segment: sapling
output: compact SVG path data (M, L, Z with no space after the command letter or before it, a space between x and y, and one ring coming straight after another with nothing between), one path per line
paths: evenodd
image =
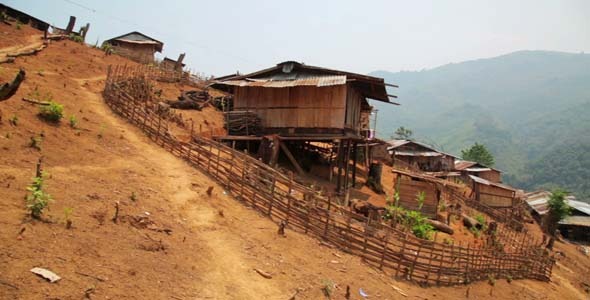
M43 190L44 178L49 175L43 171L40 176L34 177L31 185L27 189L31 194L27 196L26 200L27 204L27 209L30 211L31 217L39 220L44 210L48 205L51 200L52 202L52 197Z
M71 229L72 223L71 216L73 212L73 208L69 207L65 207L67 208L64 208L64 220L66 225L66 229Z

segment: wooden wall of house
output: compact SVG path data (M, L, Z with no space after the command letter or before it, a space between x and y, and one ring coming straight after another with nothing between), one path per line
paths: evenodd
M501 174L499 171L495 170L490 170L492 171L487 171L474 173L471 175L477 176L479 177L495 183L500 183L501 181Z
M358 133L360 132L361 126L361 122L360 118L361 112L361 105L363 98L360 93L350 85L347 85L346 104L346 109L345 128L351 129Z
M437 156L439 157L431 156L409 156L397 155L396 156L394 152L393 159L394 165L399 162L398 166L405 166L409 165L426 172L431 172L452 171L454 168L454 158L450 156Z
M146 64L153 63L154 61L155 46L151 44L138 44L124 43L120 43L112 46L114 53L130 59L139 63Z
M432 183L418 180L414 180L410 177L401 175L394 180L394 188L399 194L400 199L398 204L402 207L409 210L420 210L418 200L417 202L418 193L424 192L426 197L421 210L422 214L431 218L435 218L438 210L439 198L439 194L437 191L436 186Z
M492 207L513 207L514 203L514 191L509 190L494 186L490 186L478 183L474 183L475 185L476 200L477 200L486 205Z
M345 120L346 85L320 87L304 86L282 88L260 87L236 87L234 99L234 110L247 110L255 112L261 119L262 127L269 128L332 128L343 129Z

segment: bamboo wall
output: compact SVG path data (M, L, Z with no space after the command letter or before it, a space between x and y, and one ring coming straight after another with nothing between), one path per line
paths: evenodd
M234 99L234 110L245 110L255 112L261 119L261 126L267 128L335 128L340 129L344 128L345 114L346 85L320 87L304 86L278 88L260 87L236 87Z
M489 186L484 184L480 184L474 181L475 188L479 202L486 205L492 207L499 208L514 207L514 191L509 190L494 186Z
M343 251L360 256L368 264L379 268L396 276L424 284L451 285L467 283L476 280L486 280L491 276L495 277L528 278L546 281L550 279L554 259L546 255L530 236L516 232L501 224L491 242L478 246L438 243L417 238L394 222L388 223L371 221L372 218L352 213L345 207L338 205L335 198L319 194L310 188L297 183L293 179L245 154L217 142L194 135L190 143L181 142L169 134L168 127L169 120L157 115L150 93L144 89L150 76L144 74L145 68L132 69L121 67L109 68L104 93L104 99L111 109L145 132L154 142L208 174L220 184L237 200L265 214L275 222L286 221L289 229L319 238Z
M439 198L435 184L423 181L415 180L407 176L399 175L394 181L395 190L399 193L399 205L406 209L420 211L424 215L431 218L436 218L438 210ZM425 198L421 209L419 206L418 199L418 194L424 191Z

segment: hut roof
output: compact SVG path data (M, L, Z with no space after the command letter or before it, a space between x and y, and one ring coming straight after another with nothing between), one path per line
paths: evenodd
M109 43L113 41L117 41L126 43L139 44L151 44L156 45L156 51L161 52L163 48L163 43L157 40L137 31L133 31L123 35L112 38L104 42Z
M171 59L167 57L164 57L163 61L169 62L173 64L176 64L177 62L177 60ZM181 63L182 67L185 67L185 63Z
M498 172L502 172L503 171L494 168L485 166L477 162L462 160L456 160L455 163L455 170L461 171L466 170L464 171L475 172L480 172L489 171L493 170Z
M452 157L457 158L456 156L438 150L426 144L420 142L400 139L391 140L386 143L389 145L386 150L392 151L405 145L412 144L417 145L424 150L396 150L395 153L396 155L405 156L420 156L429 157L448 156Z
M396 85L388 84L381 78L354 73L313 66L293 61L286 61L269 68L243 75L231 75L218 78L212 85L249 86L276 88L299 86L313 86L320 87L324 86L343 85L352 82L360 91L364 97L389 103L398 104L389 100L390 97L396 98L396 96L388 95L386 90L386 86L398 87Z
M526 194L526 202L529 206L529 207L535 211L540 215L545 215L549 211L549 207L548 203L551 193L552 192L546 191L534 191ZM576 200L575 196L569 195L565 197L566 203L571 207L576 210L588 216L585 217L590 217L590 204L580 201ZM567 218L571 218L575 216L571 216Z
M507 185L502 184L493 182L490 181L476 176L470 175L469 174L469 178L473 180L475 182L479 184L483 184L484 185L497 187L503 189L512 191L516 192L518 190L514 188Z
M22 22L27 23L31 20L34 21L37 29L45 31L46 30L50 27L49 23L39 19L29 14L24 12L8 6L4 4L0 3L0 11L4 12L8 15Z

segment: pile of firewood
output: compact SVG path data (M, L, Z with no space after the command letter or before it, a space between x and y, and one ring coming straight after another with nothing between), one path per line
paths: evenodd
M166 102L170 107L178 109L192 109L201 110L210 103L212 99L209 95L207 91L198 91L195 90L191 91L183 91L177 100L167 100Z
M261 125L261 121L259 117L253 112L245 111L230 111L225 113L226 122L225 126L227 130L230 135L251 135L256 134L260 131Z

